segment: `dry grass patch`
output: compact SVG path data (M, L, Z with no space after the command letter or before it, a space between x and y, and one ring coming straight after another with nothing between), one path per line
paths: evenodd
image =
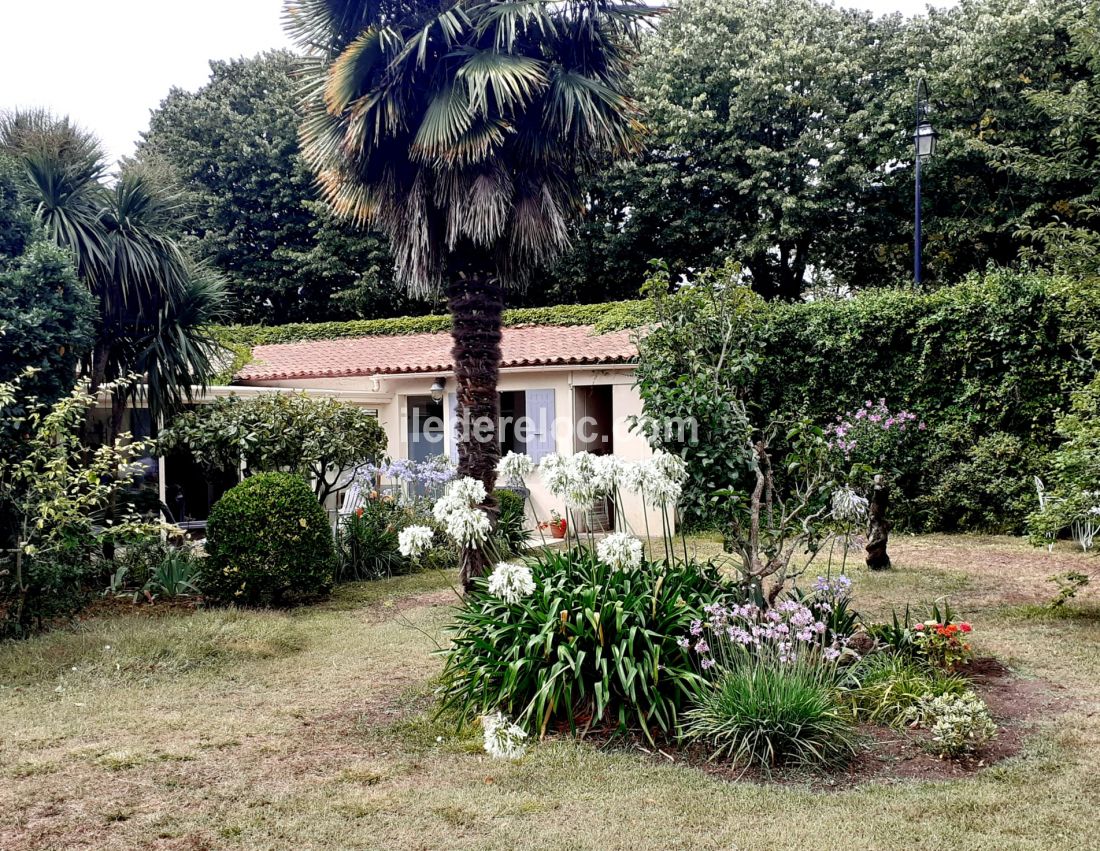
M1066 715L1035 719L1020 755L963 780L872 783L834 792L815 785L732 783L684 763L625 749L559 740L540 744L516 765L493 762L480 753L477 729L458 730L433 716L431 695L449 611L451 577L423 574L341 589L334 601L300 612L208 612L151 618L111 617L0 651L0 849L347 849L599 849L964 848L1037 849L1095 847L1100 745L1100 620L1089 617L1022 617L1018 607L1048 600L1045 578L1066 563L1078 569L1091 564L1066 551L1048 555L1010 539L937 538L896 541L897 571L872 575L855 569L857 603L879 614L908 600L930 600L950 590L954 602L975 622L978 651L1004 658L1025 675L1056 683L1072 707ZM104 653L110 643L127 664Z

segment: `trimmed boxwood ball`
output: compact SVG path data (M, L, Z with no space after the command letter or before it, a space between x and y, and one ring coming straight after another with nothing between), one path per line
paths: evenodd
M206 549L208 554L201 580L203 594L209 602L252 606L290 605L328 593L333 584L336 559L332 534L327 515L308 485L300 476L284 473L265 473L249 477L222 496L213 507L208 521Z

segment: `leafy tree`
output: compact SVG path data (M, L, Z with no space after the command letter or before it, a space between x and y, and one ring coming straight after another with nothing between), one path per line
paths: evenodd
M1098 225L1086 215L1090 204L1095 205L1097 151L1095 105L1096 78L1095 21L1090 34L1087 15L1095 16L1095 4L1084 0L963 0L958 5L911 20L906 35L906 64L925 73L931 87L933 123L941 135L938 151L924 172L926 230L925 259L931 281L949 282L991 264L1013 264L1038 236L1040 252L1068 229L1095 234ZM899 89L893 98L896 115L912 109L912 89Z
M104 384L139 372L145 384L130 383L114 396L113 433L117 432L127 402L144 393L154 419L179 409L192 398L194 385L204 386L217 371L218 346L203 330L222 316L223 292L221 279L191 262L165 231L179 212L178 202L159 188L154 174L139 166L126 169L108 184L102 151L96 138L67 121L41 111L8 114L0 124L0 150L17 160L25 194L36 209L38 219L52 241L71 252L81 281L98 303L96 334L88 371L92 393Z
M496 432L499 409L498 387L503 289L522 287L533 271L567 247L568 223L581 202L576 176L600 156L629 152L639 126L635 106L626 93L628 64L647 8L618 0L506 3L410 3L399 7L333 0L292 0L287 6L287 27L311 60L304 70L306 113L302 126L303 154L319 180L323 196L337 214L360 224L374 223L390 238L398 281L418 296L436 293L445 283L452 316L460 427L459 473L483 481L490 494L485 508L495 515L492 489L499 452ZM484 572L486 555L468 549L463 558L463 583Z
M386 450L386 437L377 417L353 405L330 399L313 399L303 394L274 393L247 400L234 396L220 398L178 416L161 435L161 447L165 452L185 447L208 471L243 469L244 474L287 471L300 474L313 480L315 493L322 503L336 491L345 474L367 462L379 460Z
M1017 105L1022 121L1002 121L995 132L981 134L976 143L987 159L1017 186L1031 196L1027 206L1017 211L1016 235L1033 243L1035 253L1074 275L1100 277L1100 123L1100 6L1088 3L1083 14L1076 3L1041 4L1030 17L1030 27L1047 31L1044 38L1032 38L1033 43L1051 45L1052 50L1064 51L1051 74L1035 81L1029 74Z
M650 257L666 261L674 281L690 271L721 265L728 256L738 259L754 289L767 298L796 299L811 278L826 275L850 280L863 273L869 259L890 273L903 269L909 253L892 229L897 223L891 213L894 175L884 164L898 156L897 139L904 132L884 107L900 71L896 59L899 19L872 19L869 13L839 10L814 0L685 0L663 19L655 35L646 40L634 84L652 121L643 156L634 164L610 168L591 185L589 212L581 238L580 266L593 262L602 287L624 280L640 284Z
M1097 6L1087 0L970 0L908 19L838 10L817 0L687 0L674 8L645 46L633 83L653 121L639 160L606 167L586 184L584 216L575 233L575 248L549 271L553 298L620 297L635 293L653 257L667 262L673 280L735 257L756 290L767 297L796 299L804 288L841 292L908 279L912 263L914 87L922 75L930 82L933 124L941 136L938 152L924 169L924 280L933 285L953 282L968 273L1030 257L1082 274L1095 274L1100 253L1097 208Z
M179 234L193 239L198 256L208 260L227 276L235 299L235 315L240 321L278 323L423 312L425 306L405 298L392 287L392 263L384 239L375 232L362 232L336 220L314 197L313 178L298 152L298 85L292 76L298 60L289 51L273 51L250 58L211 62L211 80L194 93L174 88L154 112L138 151L139 160L163 165L184 190L190 215L179 225Z
M30 368L36 371L22 380L22 392L48 405L69 392L75 382L77 365L91 347L94 311L91 297L77 279L70 255L50 243L34 222L33 212L19 193L15 164L0 156L0 382L15 380Z
M742 484L755 464L752 413L745 408L757 361L758 338L754 320L760 301L748 288L738 284L740 269L731 263L719 270L706 272L674 295L668 295L670 284L667 269L659 269L646 284L653 303L654 321L649 331L640 339L637 383L646 416L638 423L654 448L684 457L689 477L678 507L687 526L700 526L710 523L717 514L715 492Z
M89 455L79 441L79 426L99 397L79 388L49 406L28 397L20 378L0 384L0 417L14 423L24 435L23 452L0 454L0 507L4 508L0 542L0 635L21 637L55 617L67 616L78 610L85 597L86 586L96 570L95 553L103 544L159 533L161 528L142 517L133 504L131 483L143 472L139 458L149 449L145 442L128 440L125 436L103 445ZM108 384L100 389L110 392L116 387Z

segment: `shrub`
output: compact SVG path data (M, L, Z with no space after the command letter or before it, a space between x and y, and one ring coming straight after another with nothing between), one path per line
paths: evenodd
M685 714L684 735L686 740L699 742L712 749L712 759L727 758L736 763L769 769L782 765L835 765L848 761L858 750L860 741L850 714L846 712L838 697L833 672L836 668L807 653L788 663L771 653L753 654L745 653L740 661L725 668L714 682L700 690L694 707Z
M144 471L138 459L150 449L146 441L121 439L88 453L78 437L96 397L80 388L48 407L27 394L21 380L0 383L0 417L22 433L19 451L0 453L0 636L24 637L52 620L74 614L89 596L88 588L98 569L96 553L121 542L157 531L159 526L146 520L136 508L130 484ZM115 392L118 384L107 384L101 390Z
M648 737L675 735L680 713L701 679L687 654L676 642L709 603L740 600L740 592L710 564L648 562L633 571L610 569L586 549L545 553L529 562L535 590L512 604L488 592L488 579L478 579L458 611L441 687L442 707L455 711L461 720L499 710L530 731L544 732L552 724L612 726L620 730L637 729Z
M0 571L0 638L23 638L36 631L74 616L81 611L92 597L98 570L95 551L82 536L74 536L71 545L57 548L45 554L24 559L20 581L6 570Z
M176 546L155 535L127 543L116 559L116 565L108 591L117 595L133 593L135 603L139 599L171 598L199 593L198 578L202 565L202 560L190 545Z
M875 653L863 659L849 671L845 683L844 698L859 718L891 725L908 722L910 710L926 699L948 695L961 695L967 691L967 683L961 677L945 674L936 668L917 662L895 653Z
M326 593L333 583L335 564L333 538L326 513L303 478L287 473L265 473L248 478L223 495L212 508L207 527L207 559L201 575L201 587L206 598L214 603L246 605L285 605Z
M985 704L975 692L967 691L960 695L952 694L924 698L908 712L907 718L913 724L929 727L932 734L931 748L942 756L954 757L975 751L996 734L996 727Z
M1019 533L1023 527L1022 519L1030 513L1036 502L1033 477L1039 471L1042 452L1019 436L998 432L980 437L975 445L965 451L965 457L950 466L917 503L929 527L948 531L971 530L993 533Z
M370 580L408 572L409 562L398 552L398 537L402 528L410 522L405 509L394 500L385 498L369 498L352 513L339 519L336 538L338 559L336 577L337 582Z
M524 551L528 535L525 513L525 498L515 491L506 489L498 489L494 492L499 508L499 514L494 535L499 554L506 557L510 555L519 554Z
M298 392L277 392L246 400L233 396L219 398L177 416L160 437L161 452L185 448L210 473L243 467L249 473L291 471L312 480L317 497L322 504L337 490L346 473L381 455L387 446L385 433L376 416L363 408L331 398L317 399Z

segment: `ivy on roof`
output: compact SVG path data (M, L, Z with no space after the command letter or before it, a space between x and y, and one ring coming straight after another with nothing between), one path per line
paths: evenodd
M233 326L218 326L212 329L214 338L226 346L253 346L348 338L450 331L451 325L450 315L431 315L316 323L301 323L272 326L255 325ZM567 305L533 308L517 308L504 311L503 322L505 326L539 325L548 326L595 325L600 333L637 327L646 323L652 309L646 301L635 300L593 304Z
M216 326L210 329L212 338L232 354L232 362L217 379L215 383L226 383L251 360L251 350L254 346L374 336L399 335L450 331L451 325L450 315L432 315L316 323L300 323L272 326L254 325ZM652 315L651 304L643 299L592 304L567 305L533 308L516 308L503 311L503 324L510 327L530 325L555 326L593 325L598 333L602 333L639 327L647 323Z

